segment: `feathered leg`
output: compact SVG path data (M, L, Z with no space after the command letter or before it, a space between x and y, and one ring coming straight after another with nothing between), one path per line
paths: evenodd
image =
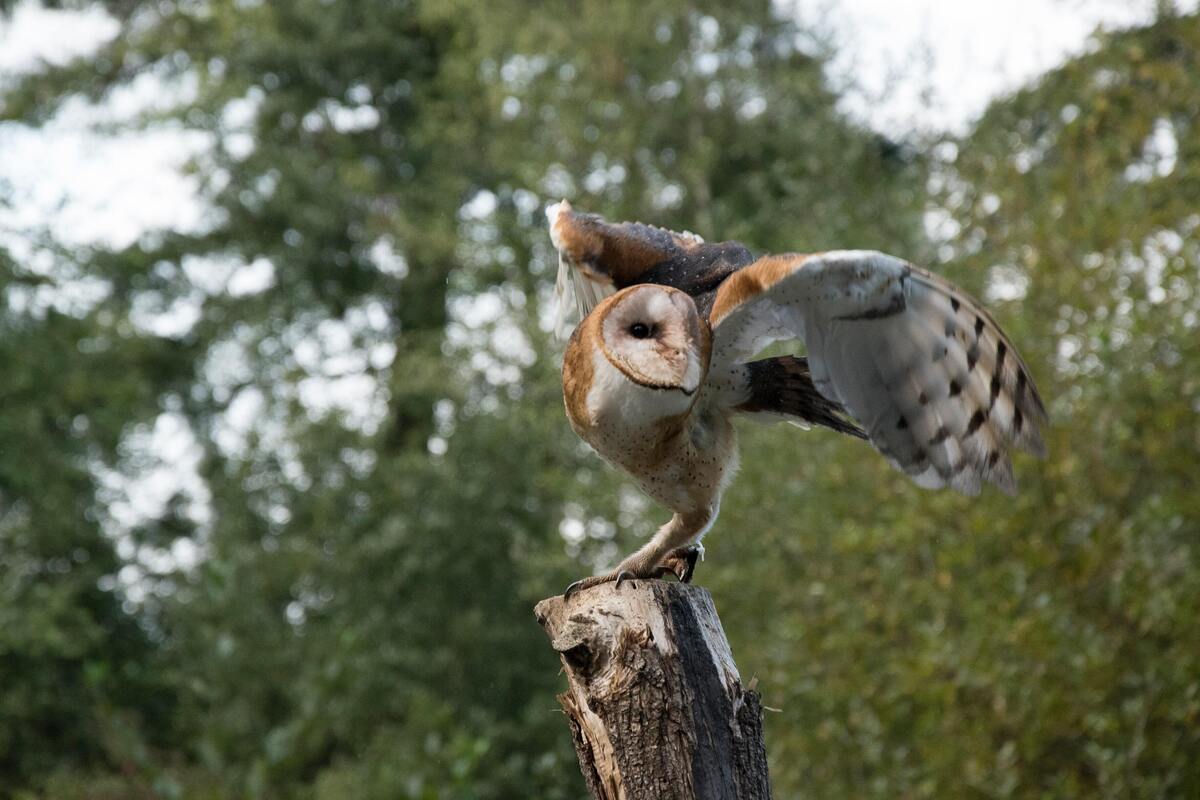
M694 564L701 551L697 546L691 557L691 564L687 565L686 545L701 533L711 524L714 514L713 510L706 509L698 512L675 513L670 522L661 527L644 546L621 562L616 569L608 573L579 580L567 587L564 596L569 597L576 592L607 582L615 581L619 584L625 580L658 577L664 574L663 569L675 573L681 580L690 579Z

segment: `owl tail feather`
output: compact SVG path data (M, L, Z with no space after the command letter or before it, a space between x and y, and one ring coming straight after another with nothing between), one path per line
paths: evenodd
M554 329L556 335L560 340L565 339L574 325L581 321L604 299L616 291L611 283L598 280L590 276L571 262L560 249L557 254L559 262L555 286L556 310ZM575 316L571 316L573 304Z

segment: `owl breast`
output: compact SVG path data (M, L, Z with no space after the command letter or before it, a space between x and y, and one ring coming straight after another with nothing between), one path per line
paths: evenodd
M585 404L568 405L568 415L576 432L606 460L627 472L648 496L676 511L685 512L711 507L736 470L736 444L732 425L724 414L697 398L676 390L650 389L632 383L598 353L591 363L592 377Z

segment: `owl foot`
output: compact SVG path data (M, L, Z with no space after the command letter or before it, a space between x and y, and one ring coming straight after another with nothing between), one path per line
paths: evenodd
M658 576L662 577L669 573L674 575L682 583L690 583L692 579L697 562L703 559L704 549L699 543L678 548L665 555L658 568Z
M594 576L578 580L570 584L563 593L563 598L568 599L577 592L608 582L615 582L618 590L622 583L642 577L629 570L623 569L604 575Z
M668 553L655 568L644 574L639 574L640 571L619 568L611 573L581 579L570 584L563 593L564 600L578 592L608 582L615 582L617 589L624 583L638 579L663 578L668 574L673 574L680 583L691 583L697 562L704 559L704 545L696 544L680 547Z

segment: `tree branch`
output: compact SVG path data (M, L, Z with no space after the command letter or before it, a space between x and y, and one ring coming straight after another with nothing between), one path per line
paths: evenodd
M561 658L569 688L558 698L567 716L585 781L595 800L694 800L698 798L759 800L770 797L759 695L743 687L709 593L699 586L640 579L619 587L608 583L567 598L555 597L540 601L534 612Z

